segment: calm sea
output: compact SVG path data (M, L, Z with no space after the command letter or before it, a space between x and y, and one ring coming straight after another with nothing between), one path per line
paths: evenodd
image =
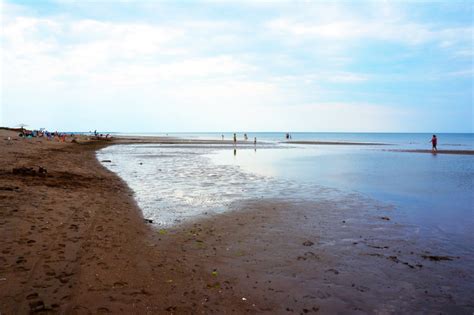
M430 148L430 141L433 134L427 133L341 133L333 132L329 133L317 132L296 132L291 134L293 141L301 140L304 141L334 141L357 142L368 142L383 143L393 145L398 148L423 149ZM435 135L437 135L439 148L454 150L474 150L474 133L440 133ZM149 136L165 136L196 139L209 139L220 140L223 134L225 139L229 140L233 138L233 132L206 132L204 133L116 133L114 134ZM237 132L238 139L242 140L245 133L251 141L256 137L258 141L273 142L280 142L285 141L285 132L241 132Z

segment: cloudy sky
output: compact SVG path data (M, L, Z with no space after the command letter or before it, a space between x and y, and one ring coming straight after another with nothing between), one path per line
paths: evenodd
M1 1L1 108L0 125L13 126L19 123L50 129L84 131L90 130L143 132L160 131L345 131L431 132L473 132L473 28L473 3L469 1L421 2L363 1L216 1L208 2L186 1L78 1L66 0L44 1Z

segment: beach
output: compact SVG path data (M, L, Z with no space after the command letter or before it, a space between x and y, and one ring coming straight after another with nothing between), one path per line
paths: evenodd
M311 200L268 197L232 202L228 207L231 211L218 214L204 214L195 220L161 228L147 222L134 197L134 193L122 179L102 165L96 156L96 151L114 144L133 144L204 145L223 142L158 138L123 137L110 140L87 140L85 136L78 137L77 143L61 143L38 138L20 139L15 132L1 130L0 183L1 216L0 275L0 310L1 314L48 313L129 313L151 314L162 313L184 314L195 313L266 313L270 314L319 313L445 313L470 314L474 311L473 298L473 256L450 256L443 248L419 237L414 227L397 221L393 208L364 196L349 192L334 196L321 190L319 199Z

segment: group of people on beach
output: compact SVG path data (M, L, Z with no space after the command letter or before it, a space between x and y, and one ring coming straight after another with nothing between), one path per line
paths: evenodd
M237 143L237 134L235 133L233 133L233 139L234 147ZM248 136L245 132L243 137L244 139L244 141L248 141ZM254 145L258 144L257 143L257 139L258 138L254 137ZM224 140L224 134L221 135L222 140Z
M19 136L23 138L45 138L50 141L55 140L59 142L66 142L68 136L66 133L54 132L50 132L46 130L42 129L38 130L29 130L22 128L20 132ZM70 133L70 137L74 137L74 135Z
M432 152L436 153L437 151L437 144L438 140L436 135L434 133L430 141L430 142L432 145ZM237 143L237 134L235 133L233 133L233 139L234 147ZM286 140L291 140L292 138L291 134L290 133L286 133L285 136ZM248 141L248 136L245 132L244 135L244 141ZM257 139L258 138L254 137L254 145L258 144L257 143ZM222 140L224 140L224 134L221 135Z
M76 139L76 135L72 133L67 133L55 131L56 132L51 132L44 129L34 130L29 130L24 128L20 128L18 136L25 139L32 138L44 138L49 141L66 142L70 139L73 141ZM104 139L108 140L112 138L110 134L106 134L98 133L96 129L93 134L96 139ZM93 132L88 132L91 134ZM8 139L9 141L12 139Z
M98 133L96 129L94 132L94 137L97 139L103 139L105 138L107 140L111 138L110 134L107 133L107 134Z

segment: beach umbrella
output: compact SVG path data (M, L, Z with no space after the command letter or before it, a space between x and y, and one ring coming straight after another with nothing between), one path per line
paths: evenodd
M25 127L29 125L22 123L19 124L14 127L19 127L23 129Z

